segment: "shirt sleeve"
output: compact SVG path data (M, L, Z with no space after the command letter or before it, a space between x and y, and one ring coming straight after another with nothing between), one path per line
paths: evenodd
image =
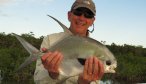
M48 72L44 67L41 61L41 59L38 59L36 63L36 67L34 75L34 82L37 84L45 84L49 81L47 80L53 80L49 77ZM49 36L48 36L44 38L41 45L41 48L48 48L50 45ZM51 82L50 84L52 84Z

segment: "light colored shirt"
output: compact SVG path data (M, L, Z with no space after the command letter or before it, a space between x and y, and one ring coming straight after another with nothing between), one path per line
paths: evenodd
M78 76L66 77L60 74L58 79L53 79L49 76L48 72L44 67L42 63L41 59L38 59L36 63L36 67L34 75L34 82L37 84L78 84L77 79L78 81ZM43 40L42 45L41 43L41 48L46 48L48 49L49 47L57 42L66 36L65 33L61 32L62 33L57 33L46 36ZM95 81L90 84L99 84L99 81Z

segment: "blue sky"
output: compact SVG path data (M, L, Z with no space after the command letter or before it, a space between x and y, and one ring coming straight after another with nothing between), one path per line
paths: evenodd
M106 41L106 44L117 43L115 44L121 45L126 44L133 45L137 45L135 46L141 45L146 48L146 4L146 0L94 0L96 7L97 12L96 16L95 27L95 31L91 34L91 37L99 41ZM63 31L59 25L53 20L46 15L48 14L53 16L69 27L70 22L69 24L67 17L67 13L70 9L72 4L75 0L0 0L0 32L11 33L15 33L20 34L32 32L34 33L36 37L43 36L54 33L61 32Z

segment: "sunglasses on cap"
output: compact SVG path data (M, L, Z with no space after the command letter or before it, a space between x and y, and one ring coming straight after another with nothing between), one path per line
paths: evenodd
M94 17L94 14L90 11L87 9L83 9L79 8L71 11L73 12L72 13L77 16L81 16L83 14L85 18L89 18L90 19Z

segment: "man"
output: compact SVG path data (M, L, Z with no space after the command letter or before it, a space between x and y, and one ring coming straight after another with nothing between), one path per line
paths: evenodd
M78 76L69 77L64 79L64 77L60 74L59 73L59 67L63 57L62 53L56 50L57 51L52 52L48 52L44 54L41 58L41 60L38 59L37 61L36 68L34 76L35 83L38 84L90 84L92 83L97 84L98 82L97 80L101 79L104 73L104 69L102 63L94 56L90 56L86 61L84 67L83 73L82 73ZM89 35L88 28L93 25L95 18L96 11L95 6L95 5L92 0L76 0L73 4L71 8L71 11L68 12L68 20L70 21L70 25L69 30L75 35L83 36L84 37L88 37ZM42 51L46 51L47 48L51 45L52 45L60 39L65 36L65 33L61 32L62 33L53 34L46 37L44 39L41 46Z

